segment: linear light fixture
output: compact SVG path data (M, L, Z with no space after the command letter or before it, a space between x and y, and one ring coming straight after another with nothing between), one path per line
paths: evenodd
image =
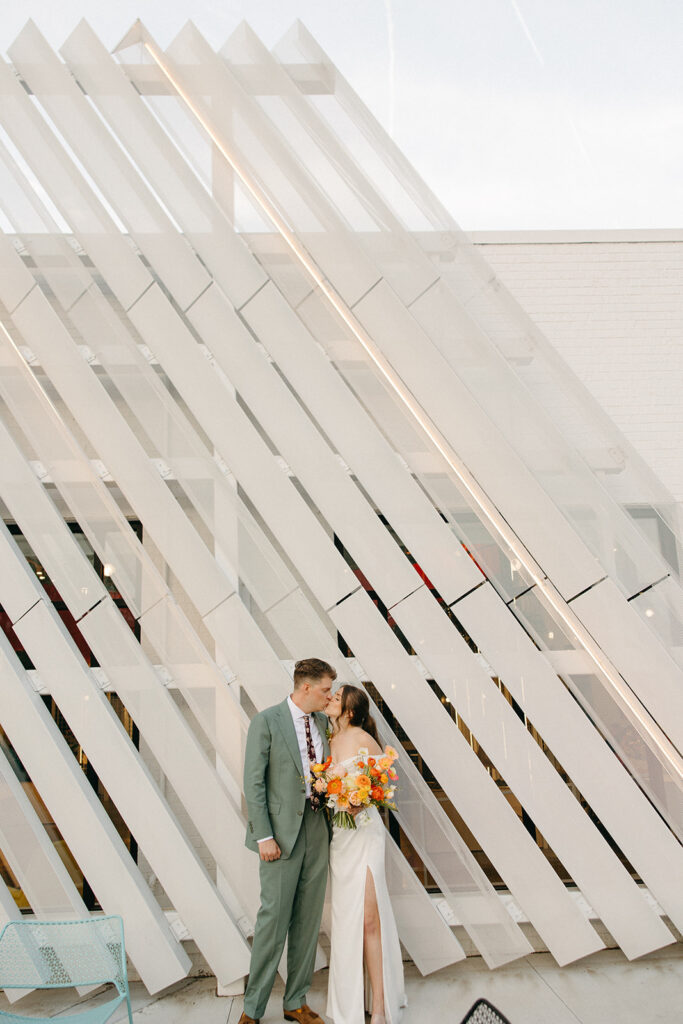
M679 784L683 778L683 759L675 747L639 702L624 680L523 544L398 375L338 293L325 277L272 202L216 133L207 117L183 88L157 45L147 37L143 41L144 48L200 124L256 203L271 221L293 254L363 348L400 401L426 434L459 480L480 512L506 546L512 550L551 608L558 616L626 707L650 738L672 771L674 780Z

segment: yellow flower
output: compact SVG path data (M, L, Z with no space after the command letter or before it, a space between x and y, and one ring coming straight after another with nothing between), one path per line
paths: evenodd
M388 781L388 776L386 773L382 773L380 781L383 783L381 784L386 784Z

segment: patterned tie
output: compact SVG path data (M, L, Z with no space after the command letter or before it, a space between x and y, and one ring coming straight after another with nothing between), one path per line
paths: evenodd
M311 764L315 764L317 759L310 726L310 715L304 715L305 732L308 758ZM313 781L311 781L311 789L310 802L312 811L318 811L322 806L322 801L320 795L316 793L313 787Z

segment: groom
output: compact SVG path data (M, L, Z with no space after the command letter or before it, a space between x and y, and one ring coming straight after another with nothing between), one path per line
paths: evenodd
M325 1024L305 1002L313 973L328 870L329 827L321 801L310 785L310 764L324 760L330 752L326 734L327 718L321 713L330 696L336 670L321 659L312 658L297 662L294 671L294 691L286 700L257 714L250 723L246 745L244 788L248 813L247 846L260 855L261 904L256 920L249 975L240 1024L258 1024L268 1002L286 939L288 940L287 975L283 1006L285 1020L311 1024Z

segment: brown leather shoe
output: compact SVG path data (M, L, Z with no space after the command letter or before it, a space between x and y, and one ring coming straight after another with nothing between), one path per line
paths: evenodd
M306 1004L297 1009L289 1010L284 1010L284 1019L290 1021L296 1021L302 1024L325 1024L322 1018Z
M237 1024L260 1024L260 1019L253 1018L243 1012Z

